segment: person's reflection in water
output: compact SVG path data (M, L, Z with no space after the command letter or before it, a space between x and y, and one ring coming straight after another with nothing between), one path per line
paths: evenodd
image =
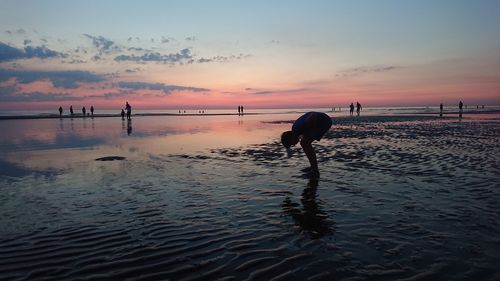
M312 239L317 239L329 234L333 233L333 229L326 213L321 210L321 206L316 202L316 194L318 183L318 179L310 179L307 186L303 191L301 201L303 207L301 211L300 204L292 202L291 198L286 197L282 205L284 213L291 216L294 220L297 226L299 226L301 230L307 232Z
M127 119L127 133L129 136L132 132L132 121L131 119Z

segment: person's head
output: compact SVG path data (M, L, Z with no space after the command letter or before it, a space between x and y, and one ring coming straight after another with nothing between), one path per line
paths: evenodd
M297 135L292 131L286 131L282 133L281 137L281 141L284 147L287 148L296 144L299 142L299 139Z

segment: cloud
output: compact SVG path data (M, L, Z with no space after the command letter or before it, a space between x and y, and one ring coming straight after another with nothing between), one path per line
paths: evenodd
M26 32L24 29L20 28L21 29L13 30L5 30L5 34L6 33L10 35L17 34L19 35L23 35L27 33Z
M125 82L121 81L123 82L118 82L118 87L127 89L138 90L142 89L153 90L163 91L165 94L169 94L174 91L181 91L202 92L206 92L211 90L205 88L189 87L173 85L169 85L161 83L156 83L134 82Z
M0 87L0 101L5 102L36 102L59 101L69 101L80 100L84 99L80 97L75 97L68 93L45 93L41 92L21 93L16 94L15 92L4 91Z
M107 53L114 50L119 50L119 47L114 44L114 42L102 36L95 36L87 34L82 35L90 39L91 39L94 46L98 50L99 54Z
M162 36L161 39L161 43L168 43L172 41L175 41L175 39L170 37L166 37Z
M27 46L23 49L16 48L1 42L0 43L0 62L2 62L20 59L39 58L43 59L57 57L66 57L66 55L62 53L49 49L45 46L36 46L38 47Z
M125 72L128 73L133 73L142 71L142 68L137 67L135 68L129 69L125 69Z
M161 62L165 63L170 64L180 63L186 61L188 62L193 59L191 52L188 48L185 48L176 53L163 54L156 52L148 52L142 55L120 55L115 57L114 60L120 62L124 61L141 62Z
M276 91L256 91L258 92L254 92L253 94L258 95L264 95L269 94L276 93Z
M5 81L14 77L18 83L25 84L40 80L49 79L55 87L59 87L69 89L73 89L78 87L77 82L100 82L105 79L101 76L90 72L84 71L25 71L4 69L0 69L0 82Z
M297 89L287 89L269 90L262 90L249 93L249 94L256 95L264 95L275 94L288 93L292 93L303 92L309 90L306 88L301 88ZM256 89L251 88L247 88L244 90L248 91L252 91Z
M378 65L374 66L365 66L352 68L344 70L340 72L335 75L337 77L348 77L362 75L360 74L377 73L391 71L395 69L400 68L399 66L391 66Z
M221 63L236 60L240 60L248 58L252 56L253 55L247 54L238 54L240 55L222 56L214 56L209 58L205 58L203 57L199 59L196 60L197 63L206 63L217 62Z
M137 47L130 47L129 46L128 51L150 51L148 50L143 48Z
M70 61L67 61L67 63L72 64L77 64L86 63L86 61L79 59L74 59Z
M120 97L120 98L129 96L133 94L133 92L129 91L121 91L117 93L106 93L102 94L88 95L83 98L90 98L90 99L94 98L110 100L115 98Z

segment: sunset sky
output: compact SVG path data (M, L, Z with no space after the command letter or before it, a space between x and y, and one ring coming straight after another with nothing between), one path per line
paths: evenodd
M94 106L108 109L121 108L127 99L136 108L227 108L242 104L249 108L319 107L345 106L358 100L365 106L435 106L442 102L451 106L462 100L467 104L500 105L500 1L489 0L393 1L384 0L376 1L263 1L160 1L0 0L0 109L49 109L60 106Z

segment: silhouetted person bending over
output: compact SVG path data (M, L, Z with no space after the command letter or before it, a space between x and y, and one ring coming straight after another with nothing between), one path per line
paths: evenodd
M327 114L318 112L308 112L297 119L292 126L292 130L282 133L281 137L281 141L284 147L288 149L289 147L298 143L299 142L309 161L311 166L310 177L313 178L319 178L319 173L316 155L311 143L315 140L320 141L323 136L330 128L332 124L331 118Z
M61 108L60 106L59 109L58 108L60 116L62 116L63 110L62 106Z

